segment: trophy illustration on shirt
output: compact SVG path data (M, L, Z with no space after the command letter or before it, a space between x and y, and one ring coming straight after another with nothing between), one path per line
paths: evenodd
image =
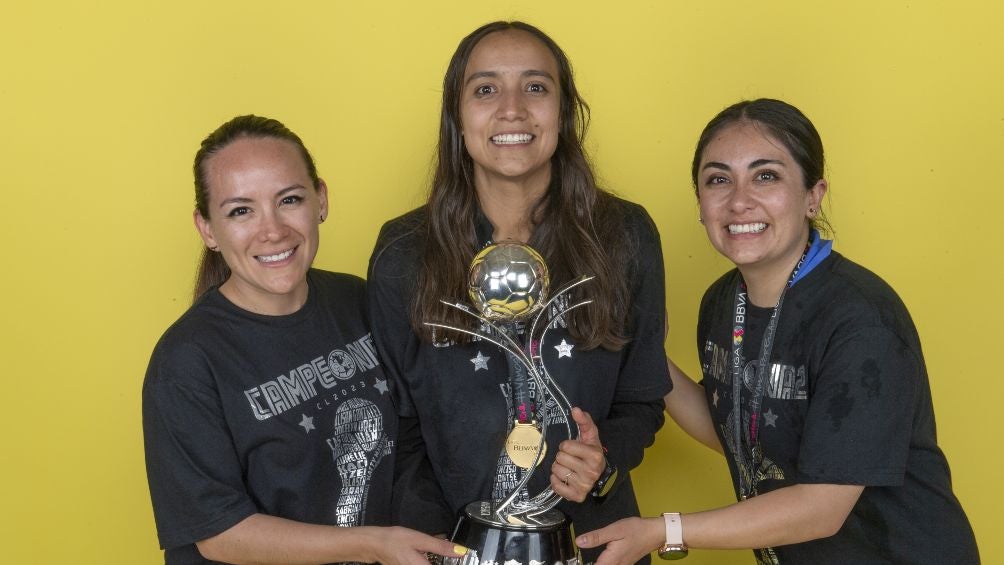
M565 285L548 298L549 275L547 266L539 253L527 245L514 242L490 244L475 256L469 270L468 289L473 308L464 304L441 301L480 321L480 329L472 330L431 322L426 325L463 333L492 343L504 351L508 360L513 418L505 444L507 456L523 473L515 488L500 500L478 501L468 504L450 539L471 549L465 557L444 559L446 565L517 564L557 564L576 565L581 561L569 519L555 507L562 499L550 486L535 495L528 494L526 488L535 472L550 472L539 467L547 451L546 432L553 423L553 405L565 415L558 421L568 439L576 439L580 433L570 414L572 407L564 393L550 376L541 355L541 344L556 320L572 310L590 303L586 300L571 304L560 298L594 277L583 276ZM535 393L531 401L531 387Z
M326 440L331 450L342 485L336 504L336 524L343 527L363 525L364 515L371 477L383 457L389 454L388 437L383 428L383 416L375 404L362 398L350 398L338 407L335 414L333 436Z

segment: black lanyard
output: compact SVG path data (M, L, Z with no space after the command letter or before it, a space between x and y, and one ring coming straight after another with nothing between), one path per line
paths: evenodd
M734 414L733 425L733 450L736 460L738 481L742 500L755 494L756 471L762 459L762 452L758 458L759 414L765 391L771 351L786 290L793 285L809 251L808 245L805 251L782 290L763 335L753 388L753 394L749 401L749 417L748 421L743 417L742 402L743 369L744 363L743 348L747 316L747 288L741 274L735 292L732 340L732 381ZM744 438L749 449L743 449Z
M536 406L530 399L529 375L526 368L519 359L507 351L506 356L508 367L508 378L511 389L511 400L515 418L517 422L522 423L536 422Z
M508 380L510 387L512 407L516 421L521 424L536 423L536 407L530 398L530 379L526 368L518 358L506 350L505 355L508 366ZM495 243L491 236L491 225L486 218L475 222L475 228L478 239L482 241L481 250ZM511 321L503 324L504 330L509 332L516 341L520 343L520 337L525 330L525 326L520 322ZM527 353L531 354L529 346Z

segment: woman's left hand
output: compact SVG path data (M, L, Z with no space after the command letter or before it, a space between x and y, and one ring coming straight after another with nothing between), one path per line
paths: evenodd
M607 545L596 561L596 565L629 565L637 562L646 555L659 548L665 538L664 518L649 518L629 517L613 523L603 528L583 534L576 539L576 544L581 548L593 548L605 544Z
M584 501L605 469L606 465L604 451L601 444L597 427L588 413L576 407L572 409L571 416L579 428L579 437L575 440L566 440L561 443L551 470L550 483L553 490L565 499L577 502Z

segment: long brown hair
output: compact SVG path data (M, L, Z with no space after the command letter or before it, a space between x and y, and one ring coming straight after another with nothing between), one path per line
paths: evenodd
M288 141L294 144L300 152L315 190L319 188L319 180L314 160L300 138L278 120L254 115L245 115L233 118L216 129L205 138L195 156L193 167L196 211L206 220L210 218L208 181L206 177L205 163L213 155L238 139L243 138L274 138ZM193 293L193 302L209 289L226 281L231 273L221 254L207 248L203 248L197 272Z
M518 21L497 21L482 26L463 39L453 55L444 78L437 165L427 204L427 222L419 228L426 237L411 315L412 328L426 340L432 339L432 331L422 322L436 320L460 327L471 327L471 319L440 304L440 298L465 298L467 269L478 247L474 227L479 207L474 185L474 164L465 147L461 132L460 104L467 63L474 48L488 34L515 29L532 34L548 48L557 62L561 97L559 139L551 163L551 179L549 187L530 215L535 227L530 244L540 251L549 265L554 287L585 273L595 276L583 293L599 298L590 305L571 312L570 332L588 349L599 346L618 350L627 340L626 329L630 297L626 281L628 263L633 249L624 232L623 206L615 197L598 188L583 146L589 119L589 107L577 91L568 57L550 37L534 26ZM464 342L466 336L450 334L450 338Z

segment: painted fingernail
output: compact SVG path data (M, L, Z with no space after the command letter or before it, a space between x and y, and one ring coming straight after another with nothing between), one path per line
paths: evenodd
M465 547L460 545L455 545L453 548L454 553L457 555L465 555L467 554L469 550Z

